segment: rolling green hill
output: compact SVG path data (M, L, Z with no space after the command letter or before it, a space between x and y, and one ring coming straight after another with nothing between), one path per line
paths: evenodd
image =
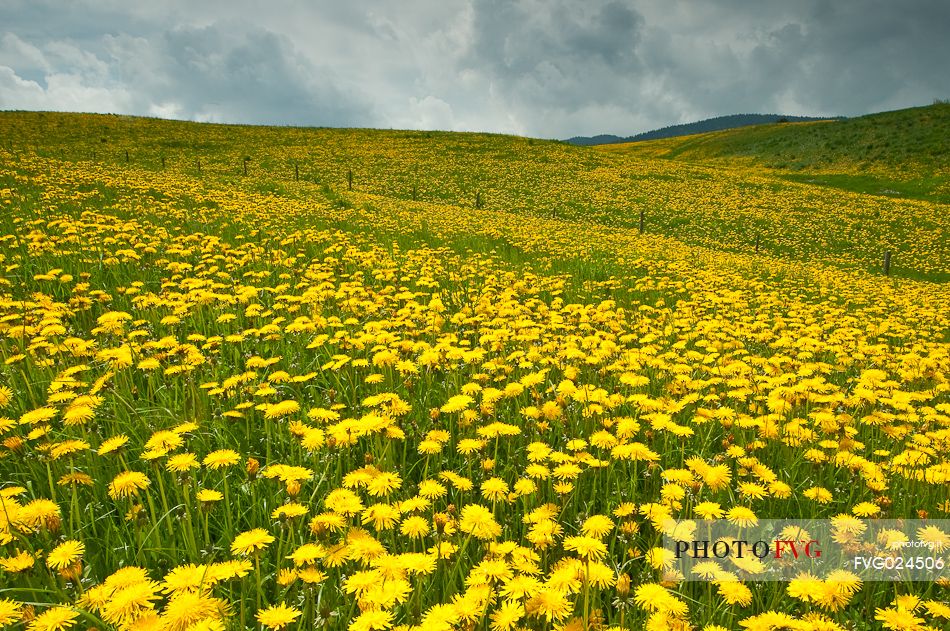
M754 138L764 133L801 134L836 123L775 124L733 132L602 147L578 147L559 142L491 134L220 125L121 116L28 112L0 112L0 160L28 179L43 171L58 180L66 168L99 184L101 170L142 180L171 178L189 190L189 206L203 213L208 189L239 190L273 199L317 200L342 209L370 207L397 210L425 205L442 217L458 217L463 208L560 223L576 233L597 230L641 231L657 239L672 239L685 246L880 272L884 250L894 252L892 275L942 282L950 280L950 243L945 238L950 212L935 190L915 171L864 170L843 159L835 163L836 170L793 170L762 167L763 155L715 156L716 139ZM144 204L166 203L167 187L149 183ZM17 190L17 177L0 178L0 193ZM432 223L428 221L419 231L429 235ZM665 255L665 250L650 250L650 256ZM507 241L494 234L493 245ZM118 193L99 191L106 199Z
M695 162L760 166L778 171L789 179L837 187L860 192L901 197L950 201L950 103L937 103L930 106L891 111L843 120L802 123L769 124L704 134L625 145L626 150L653 157Z
M576 136L564 141L568 143L583 146L635 142L685 136L779 122L806 122L824 120L829 120L828 116L824 118L775 114L734 114L706 119L690 123L672 125L625 137L607 134L588 137ZM843 117L833 117L839 119Z

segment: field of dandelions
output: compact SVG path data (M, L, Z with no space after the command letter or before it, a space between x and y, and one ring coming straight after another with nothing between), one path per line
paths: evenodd
M950 584L865 583L844 571L779 583L742 583L727 571L712 582L680 582L662 574L668 559L657 547L666 518L950 518L950 284L950 207L938 203L851 193L786 181L754 168L728 169L493 135L211 126L103 116L3 113L0 127L0 627L18 630L222 631L226 629L472 630L763 630L946 629L950 623ZM894 252L891 276L879 271L884 249Z

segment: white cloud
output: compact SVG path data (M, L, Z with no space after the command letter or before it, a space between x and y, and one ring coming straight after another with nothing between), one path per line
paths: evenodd
M455 117L451 106L443 100L433 96L429 95L421 99L410 97L406 115L402 119L397 117L395 127L408 127L415 126L425 129L454 130L456 126Z
M45 87L34 81L21 78L10 67L0 66L0 109L17 109L63 111L88 111L112 113L141 113L131 106L132 101L126 89L121 87L107 88L88 84L81 75L57 73L45 75Z

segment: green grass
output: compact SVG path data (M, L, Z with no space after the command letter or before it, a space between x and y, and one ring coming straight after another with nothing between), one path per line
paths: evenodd
M353 193L381 196L393 202L436 204L450 213L456 208L473 208L477 194L485 209L577 223L588 229L636 229L643 210L647 234L673 238L684 244L733 253L758 254L878 272L884 248L895 252L894 276L943 282L947 279L948 246L929 238L944 229L950 216L940 204L950 201L949 172L934 168L934 143L909 141L897 133L902 123L871 124L876 118L917 121L918 137L940 136L950 106L933 106L832 123L777 124L691 137L604 148L575 147L556 142L492 134L217 125L120 116L30 112L0 112L0 143L15 164L33 152L57 162L111 170L141 170L171 178L191 178L196 199L219 185L277 198L323 199L344 211L348 205L347 173L353 171ZM765 170L755 165L772 161L779 145L809 147L801 138L868 127L912 144L924 157L908 162L902 170L856 170L846 151L836 154L841 170ZM819 164L824 145L818 139L807 149L808 164ZM735 154L758 151L743 158L709 157L728 150ZM156 185L152 199L162 205L165 188ZM929 208L900 202L906 200L936 202ZM249 157L247 176L243 174L243 158Z
M762 125L688 137L673 145L666 157L722 157L745 156L754 157L761 165L791 169L825 167L846 162L902 169L909 164L927 165L935 169L946 168L950 159L950 104L936 104L930 106L886 112L848 119L810 123L782 123Z
M631 145L632 151L651 151L655 156L684 161L720 161L724 159L742 159L763 167L791 173L847 173L850 177L829 177L817 179L814 183L863 193L880 194L884 191L896 191L888 194L902 197L943 201L950 199L950 104L938 103L934 105L873 114L849 119L808 123L782 123L757 126ZM806 177L799 181L813 181Z
M866 175L811 173L784 173L779 176L785 180L839 189L846 191L878 196L950 203L950 189L946 186L950 181L947 177L925 177L909 180L900 180Z

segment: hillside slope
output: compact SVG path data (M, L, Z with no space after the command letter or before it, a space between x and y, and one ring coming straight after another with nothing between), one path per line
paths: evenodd
M929 106L880 113L844 120L757 126L693 136L626 145L618 150L634 152L642 156L692 162L761 166L781 172L791 179L829 185L856 191L907 197L950 201L950 104L939 103Z
M335 206L427 207L441 217L458 218L471 211L504 213L524 221L543 220L588 236L600 230L639 233L641 212L646 239L638 241L642 257L663 256L667 241L717 251L859 269L879 275L884 250L893 251L893 276L944 281L950 279L950 243L943 237L950 229L950 212L944 203L848 193L807 182L790 182L787 174L747 163L734 165L731 161L701 163L647 156L640 147L667 150L661 141L609 148L590 148L496 134L215 125L117 116L11 112L0 114L0 163L17 164L35 155L52 174L65 167L83 172L132 172L189 183L198 216L204 207L204 187L240 189L277 199L322 199ZM489 246L508 249L508 238L498 234ZM156 186L154 202L163 203L162 187ZM16 189L16 182L0 180L0 188ZM427 219L423 231L433 231L434 222ZM551 235L542 231L535 237L550 241Z
M690 123L672 125L626 137L606 134L589 137L577 136L566 140L567 143L582 146L587 146L633 142L685 136L771 123L808 122L828 119L813 117L772 114L735 114L705 119Z

